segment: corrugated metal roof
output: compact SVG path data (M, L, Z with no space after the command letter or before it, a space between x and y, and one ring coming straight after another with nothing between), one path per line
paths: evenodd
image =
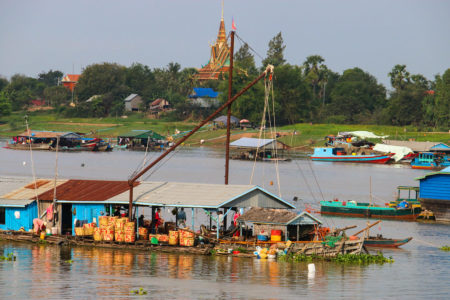
M24 207L35 201L36 200L13 199L15 200L8 199L4 199L0 198L0 207Z
M55 138L59 137L76 138L81 138L81 136L73 132L66 132L46 131L36 131L30 130L22 133L17 136L19 136L37 138Z
M255 185L232 185L214 184L192 183L168 182L141 182L139 186L135 187L133 192L134 196L134 203L140 205L165 206L197 207L210 208L215 208L226 207L227 203L236 202L236 200L256 190L264 194L279 205L288 208L295 208L295 206ZM129 193L125 192L109 199L107 203L128 203L129 199Z
M151 130L132 130L132 131L122 134L117 137L122 138L146 138L150 137L151 138L160 140L165 138L163 136Z
M8 192L0 196L0 198L4 199L15 200L30 200L35 199L36 194L39 195L48 191L51 191L52 195L51 201L53 197L54 180L50 179L36 179L36 185L37 189L35 193L34 187L35 187L34 181L21 181L21 186L13 188L8 182L5 188L9 188ZM57 187L65 183L68 180L57 180Z
M231 143L230 144L231 147L248 148L258 148L265 147L270 144L271 144L276 140L274 139L268 139L248 138L244 137L237 140Z
M389 145L402 146L411 148L414 152L420 152L429 151L431 147L435 146L435 145L439 143L435 142L428 142L408 141L387 140L383 140L383 143Z
M129 186L127 181L113 181L91 180L78 180L72 179L58 186L56 190L56 197L58 200L71 201L104 201L110 199L110 198L129 190ZM40 200L52 201L54 192L52 189L38 196ZM136 181L135 186L140 185Z
M137 94L131 94L126 98L125 97L124 101L130 101L137 96L139 95Z

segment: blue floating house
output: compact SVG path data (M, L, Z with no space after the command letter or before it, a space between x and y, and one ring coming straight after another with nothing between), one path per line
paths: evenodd
M419 201L421 202L422 207L433 212L437 221L450 222L450 166L438 172L432 172L415 179L420 181Z
M0 230L18 230L22 228L27 231L33 228L33 219L37 217L37 205L35 200L0 199Z

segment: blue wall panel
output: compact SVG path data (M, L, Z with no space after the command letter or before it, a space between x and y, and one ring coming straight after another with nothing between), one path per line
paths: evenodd
M95 218L98 225L99 220L99 216L104 215L106 214L105 205L103 204L74 204L76 203L72 204L72 212L74 209L76 213L74 216L72 213L72 234L75 235L75 219L78 220L85 220L89 223L93 222L94 217Z
M37 217L37 206L36 201L24 207L5 207L5 224L0 225L0 229L5 230L19 230L22 226L27 231L33 228L33 219ZM15 216L16 211L20 212L20 217L18 220Z
M450 174L437 174L428 176L420 180L420 198L435 199L446 200L450 200Z

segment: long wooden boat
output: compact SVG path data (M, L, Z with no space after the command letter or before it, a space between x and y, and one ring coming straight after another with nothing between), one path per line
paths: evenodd
M384 164L388 162L394 154L362 154L358 155L356 154L348 155L346 154L338 148L333 148L322 147L314 149L314 154L310 156L313 161L340 162L366 163Z
M394 239L384 238L380 236L376 236L378 237L369 237L364 240L364 246L369 247L383 247L396 248L405 244L412 240L412 237L410 237L402 239Z
M421 207L401 208L374 206L368 203L364 203L353 201L346 202L344 201L320 201L321 209L321 214L335 215L340 216L355 217L366 218L389 219L408 220L415 221L421 212Z
M8 143L5 147L5 148L19 150L30 150L30 144L12 143ZM34 150L50 150L51 148L51 143L32 143L31 145L31 149Z

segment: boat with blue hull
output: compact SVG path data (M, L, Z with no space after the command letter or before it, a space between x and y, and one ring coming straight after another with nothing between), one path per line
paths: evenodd
M313 161L341 162L365 163L369 163L384 164L388 162L394 154L378 154L374 153L366 154L364 152L360 154L355 153L347 154L344 148L335 148L323 147L314 148L314 154L310 156Z
M425 152L421 152L418 156L411 161L411 167L414 169L437 170L450 166L450 155L443 153Z

